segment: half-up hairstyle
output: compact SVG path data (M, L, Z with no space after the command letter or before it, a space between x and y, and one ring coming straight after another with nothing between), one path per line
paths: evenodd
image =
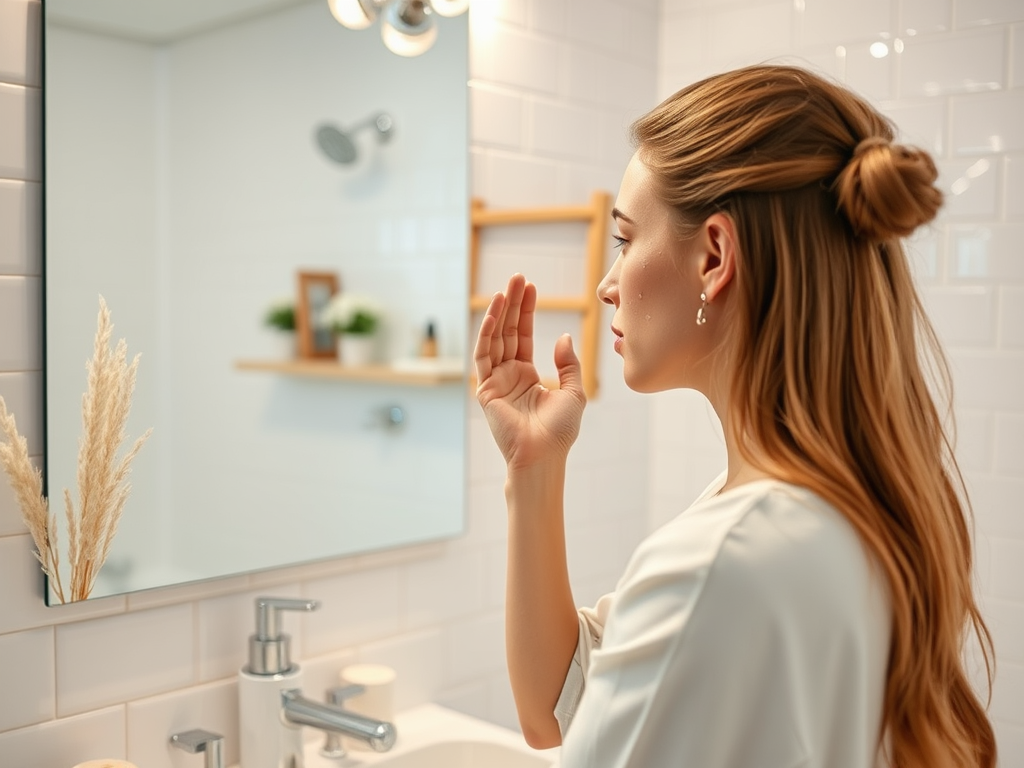
M811 489L845 514L886 576L892 604L893 626L880 741L893 768L993 768L997 756L992 727L964 669L963 650L970 629L980 641L991 687L992 642L973 595L969 503L943 422L952 407L949 371L933 329L925 316L900 239L934 218L942 202L934 162L926 152L894 143L894 128L867 103L845 89L802 69L784 66L755 66L707 78L675 94L632 126L640 158L655 176L661 198L677 211L682 234L696 230L711 213L723 212L734 221L740 246L731 295L729 429L747 459L771 475ZM930 386L949 398L940 412Z

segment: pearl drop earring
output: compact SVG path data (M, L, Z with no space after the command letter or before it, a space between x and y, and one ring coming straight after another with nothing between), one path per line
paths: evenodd
M698 310L696 317L696 322L698 326L703 325L707 322L706 309L708 301L707 298L706 293L702 292L700 298L702 302L702 306Z

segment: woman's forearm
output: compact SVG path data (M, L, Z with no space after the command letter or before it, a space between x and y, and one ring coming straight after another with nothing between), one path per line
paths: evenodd
M564 534L563 505L565 462L561 461L523 469L510 469L506 485L509 522L506 604L506 649L509 674L521 726L528 743L539 748L559 745L561 738L554 710L578 642L578 619L569 583Z

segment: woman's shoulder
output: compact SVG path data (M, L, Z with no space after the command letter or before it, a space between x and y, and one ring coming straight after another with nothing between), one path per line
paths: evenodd
M834 594L835 588L858 588L871 577L870 559L850 521L832 505L808 489L775 479L760 479L717 494L707 493L679 516L654 532L638 547L623 580L659 574L663 578L673 573L690 578L697 572L703 580L714 574L718 580L728 578L738 590L746 589L749 597L763 598L765 592L785 596L778 587L809 578Z
M764 519L795 540L805 540L808 536L821 537L856 538L856 534L846 517L831 504L807 488L773 478L762 478L715 493L715 483L685 511L653 533L651 539L690 539L696 531L716 533L720 536L727 536L755 519Z
M890 631L889 600L885 580L851 524L837 509L807 489L776 481L757 481L700 501L646 539L636 551L610 603L605 633L608 646L633 647L643 638L659 638L668 657L711 659L717 650L730 659L749 650L750 641L773 643L772 657L801 658L813 666L822 649L843 648L841 655L852 667L865 664L873 671L884 669Z
M888 600L882 581L852 526L838 510L807 489L772 480L753 482L703 499L648 538L637 551L611 607L601 650L592 656L591 679L612 681L613 696L632 683L649 695L652 677L656 682L660 722L684 723L664 739L676 749L704 755L730 744L750 760L721 759L713 764L776 765L825 764L826 755L844 754L844 765L868 765L876 745L890 635ZM711 764L696 758L693 764Z

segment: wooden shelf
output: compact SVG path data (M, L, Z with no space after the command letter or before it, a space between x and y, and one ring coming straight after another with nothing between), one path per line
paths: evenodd
M477 279L480 259L481 231L487 227L579 221L588 225L584 259L584 286L582 294L538 297L536 310L542 311L579 313L582 323L579 352L584 389L591 400L597 396L598 322L602 307L595 294L603 272L611 194L601 190L593 192L588 204L516 209L488 209L481 200L473 200L471 207L470 267L470 309L477 312L485 310L492 297L478 293ZM295 376L401 385L432 386L464 382L475 387L475 377L468 371L404 369L383 365L347 368L333 359L295 359L291 360L237 360L234 365L238 370L267 372ZM558 380L544 380L543 384L549 388L558 388Z
M466 381L466 374L447 371L413 371L397 370L385 365L346 367L333 360L240 360L235 362L235 367L240 370L269 372L296 376L419 386L431 386Z
M473 211L473 225L484 226L535 223L546 223L580 221L590 223L594 218L594 201L587 205L554 206L537 208L507 209L486 209L481 202L477 203ZM603 207L607 204L602 196L598 204Z

